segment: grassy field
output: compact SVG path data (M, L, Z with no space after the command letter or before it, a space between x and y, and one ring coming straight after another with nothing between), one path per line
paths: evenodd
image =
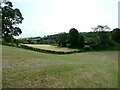
M23 44L21 45L26 45L27 46L41 49L55 51L60 52L58 51L66 52L79 51L76 49L72 49L63 47L53 46L45 44Z
M2 51L1 53L2 49L2 46L0 44L0 89L2 89Z
M6 46L3 46L3 62L2 60L3 66L3 79L2 77L3 88L9 87L16 88L20 87L27 88L52 88L50 87L57 88L55 87L62 88L117 88L118 86L118 52L116 51L95 52L75 53L76 54L62 55L50 54L37 52L29 50L18 48Z

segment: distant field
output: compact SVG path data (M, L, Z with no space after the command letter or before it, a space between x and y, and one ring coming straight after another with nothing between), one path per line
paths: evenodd
M55 51L60 52L58 51L66 52L79 51L76 49L72 49L63 47L65 48L62 47L54 46L53 46L45 44L22 44L30 47L32 47L41 49Z
M62 88L117 88L118 86L118 52L116 51L95 52L76 53L67 55L62 55L52 54L42 53L24 49L6 46L3 46L3 61L2 59L3 67L3 79L2 77L3 83L3 88L8 88L6 87L13 88L21 88L19 87L26 88L50 88L52 87L57 88L55 87Z

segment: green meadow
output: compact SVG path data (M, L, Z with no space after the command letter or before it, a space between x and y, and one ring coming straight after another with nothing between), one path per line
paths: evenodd
M3 45L2 48L2 74L2 84L3 88L52 88L117 88L118 86L118 51L108 51L90 52L78 53L62 55L56 54L52 54L42 53L38 52L14 47L6 46Z

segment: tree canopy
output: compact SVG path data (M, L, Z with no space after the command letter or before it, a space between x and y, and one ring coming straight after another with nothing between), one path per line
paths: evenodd
M20 28L16 26L18 25L16 24L21 24L23 19L24 19L22 16L22 15L19 9L17 8L14 9L12 3L13 2L8 2L10 1L6 2L5 2L3 6L1 6L2 10L2 36L4 40L5 38L5 42L7 38L8 40L8 37L17 36L19 36L22 32Z
M115 28L114 30L113 28L112 35L112 39L117 42L120 42L120 29L119 28Z
M73 29L70 29L69 34L69 42L72 48L77 48L78 47L79 39L79 33L75 28L71 28Z

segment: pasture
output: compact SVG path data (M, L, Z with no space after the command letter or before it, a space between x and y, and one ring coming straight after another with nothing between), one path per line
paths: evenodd
M3 76L2 79L3 88L8 88L6 87L13 88L21 88L19 87L26 88L117 88L118 86L118 52L116 51L110 51L92 52L78 53L62 55L52 54L42 53L34 51L13 47L7 46L3 46L2 59Z
M36 48L46 50L48 50L60 52L62 51L63 52L69 52L78 51L78 49L74 49L63 47L54 46L46 44L23 44L21 45L26 45L27 46Z

